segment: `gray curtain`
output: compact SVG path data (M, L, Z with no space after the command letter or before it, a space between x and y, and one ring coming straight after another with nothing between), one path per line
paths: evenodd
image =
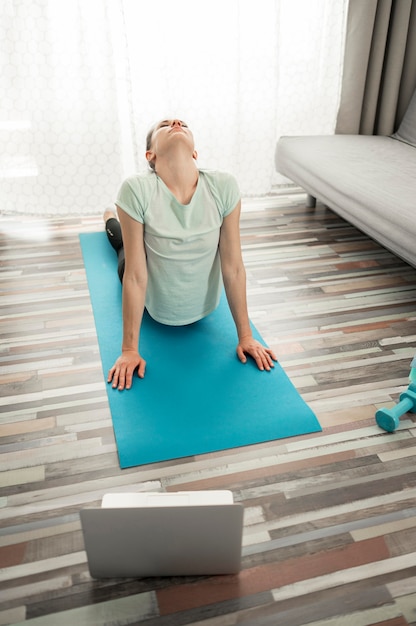
M350 0L348 10L344 65L341 96L336 128L336 133L342 134L389 135L396 131L416 87L416 0Z

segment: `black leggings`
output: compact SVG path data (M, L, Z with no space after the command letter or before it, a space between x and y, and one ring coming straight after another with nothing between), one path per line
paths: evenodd
M122 236L121 229L119 221L115 218L109 218L106 223L105 226L106 231L109 242L117 253L118 257L118 274L121 282L123 282L123 278L125 265L125 260Z

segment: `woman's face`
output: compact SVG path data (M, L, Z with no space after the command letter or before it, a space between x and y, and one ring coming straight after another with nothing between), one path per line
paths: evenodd
M157 156L165 153L175 143L179 141L188 146L192 154L195 152L194 141L193 135L185 122L178 119L167 119L158 123L153 131L150 144L150 149L146 153L147 158L153 159L153 155Z

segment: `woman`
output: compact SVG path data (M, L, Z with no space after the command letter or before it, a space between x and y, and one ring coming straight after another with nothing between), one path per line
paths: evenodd
M148 132L145 156L153 173L132 176L122 183L116 202L122 236L114 213L107 211L104 215L108 237L119 254L119 274L122 281L123 332L122 353L108 373L108 382L120 390L129 389L136 369L140 378L144 378L146 362L139 352L140 327L145 306L155 321L178 326L192 323L206 316L217 307L223 283L238 336L237 356L245 364L248 355L252 357L260 370L270 370L276 357L272 351L253 338L248 317L246 297L246 276L241 253L239 222L241 206L240 195L235 179L228 174L198 169L193 135L185 123L177 119L162 120Z

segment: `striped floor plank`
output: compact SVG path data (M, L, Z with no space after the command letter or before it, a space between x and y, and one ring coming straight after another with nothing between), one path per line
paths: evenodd
M416 626L416 417L405 414L396 433L386 434L375 425L374 414L380 406L393 406L408 383L410 362L416 352L416 271L322 206L306 209L304 194L290 189L286 195L244 202L241 224L243 250L247 273L250 316L323 426L321 433L123 470L119 468L78 234L102 229L100 217L46 219L39 229L31 218L2 217L0 236L2 306L0 313L1 362L0 381L0 624L114 626L145 624L149 626L371 626ZM88 573L78 509L99 503L104 492L164 491L229 488L244 507L243 568L239 576L93 581Z

